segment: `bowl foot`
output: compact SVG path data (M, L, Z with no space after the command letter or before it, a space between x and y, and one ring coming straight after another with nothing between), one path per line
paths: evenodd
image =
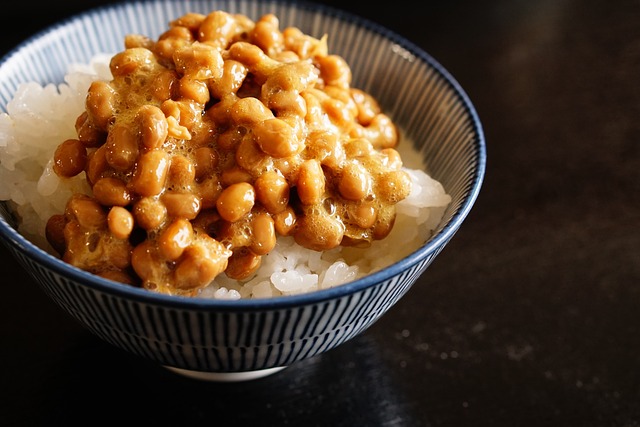
M207 372L184 369L165 365L164 367L180 375L200 380L219 382L236 382L252 380L262 378L276 373L286 368L286 366L270 368L252 371L238 372Z

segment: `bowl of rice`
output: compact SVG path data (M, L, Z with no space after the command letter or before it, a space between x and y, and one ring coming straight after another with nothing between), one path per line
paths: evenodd
M478 196L484 176L486 152L482 126L472 102L453 76L418 46L383 27L350 13L313 3L249 0L233 2L158 0L116 3L76 15L25 40L0 61L0 238L53 302L102 340L181 374L200 379L235 381L262 377L339 346L369 328L404 296L460 228Z

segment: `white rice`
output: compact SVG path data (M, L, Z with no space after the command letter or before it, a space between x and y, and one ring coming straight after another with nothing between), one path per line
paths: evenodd
M111 76L108 65L111 54L95 55L90 64L74 64L70 66L62 84L42 86L34 82L21 85L7 107L7 113L0 113L0 200L8 201L20 220L18 231L40 248L57 256L44 236L45 225L51 215L62 212L68 199L73 192L91 192L82 173L73 179L61 179L51 170L51 160L57 145L66 139L76 137L75 120L82 112L87 91L92 81L99 79L110 80ZM274 250L263 258L262 265L254 276L244 283L229 279L223 274L202 292L200 297L225 299L258 298L297 294L336 286L364 276L385 267L415 251L423 244L441 220L444 211L451 199L440 183L425 173L421 158L409 141L402 141L398 148L413 184L411 194L397 205L397 217L393 230L384 240L375 241L368 249L346 248L340 247L323 253L299 247L290 237L279 239Z

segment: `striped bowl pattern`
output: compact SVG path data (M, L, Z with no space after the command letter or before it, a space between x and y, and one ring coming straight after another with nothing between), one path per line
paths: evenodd
M158 0L118 3L75 16L34 36L17 47L0 62L0 105L3 111L21 82L60 83L70 62L86 63L96 53L121 51L125 34L140 33L155 37L159 36L170 20L188 12L206 13L218 9L244 14L254 19L266 13L275 13L283 27L293 25L316 38L328 33L330 51L343 56L350 65L354 76L353 85L371 93L418 147L428 166L428 173L443 184L452 200L436 233L418 250L396 264L365 278L335 288L302 295L259 300L215 301L164 296L101 279L72 267L40 250L15 231L13 219L5 204L0 204L0 233L3 242L53 301L98 337L126 351L167 366L191 371L228 373L260 370L285 366L329 350L365 331L401 298L424 272L461 226L476 199L483 180L486 158L484 135L477 113L464 91L450 74L429 55L409 41L373 23L342 11L311 3L279 1Z

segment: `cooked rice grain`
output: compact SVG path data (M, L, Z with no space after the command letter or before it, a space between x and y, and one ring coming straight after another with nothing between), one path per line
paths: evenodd
M0 199L8 202L20 219L19 232L45 251L55 254L44 236L45 225L51 215L64 211L67 200L73 192L91 192L82 174L70 179L59 178L51 169L53 154L58 144L67 138L75 138L75 120L84 109L85 97L91 82L97 79L111 80L109 65L110 54L96 55L89 64L75 64L70 67L61 85L32 83L21 84L12 100L7 104L6 113L0 114ZM421 157L407 140L397 146L412 180L412 193L397 205L397 216L394 228L386 239L376 241L367 249L340 247L322 253L301 247L290 237L280 237L274 250L264 257L261 266L253 277L243 283L230 279L222 274L198 297L223 299L260 298L297 294L337 286L375 272L410 254L421 246L441 220L443 212L451 199L440 183L422 171L425 165L418 163Z

